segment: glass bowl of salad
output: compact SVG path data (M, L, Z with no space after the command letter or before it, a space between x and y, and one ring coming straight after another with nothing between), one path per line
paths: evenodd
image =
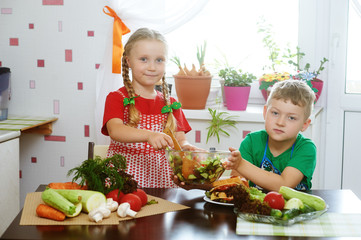
M177 176L180 181L190 184L209 184L219 179L225 170L223 164L231 154L230 152L222 151L183 151L170 149L166 151L166 157L170 163L171 168L173 169L173 173Z

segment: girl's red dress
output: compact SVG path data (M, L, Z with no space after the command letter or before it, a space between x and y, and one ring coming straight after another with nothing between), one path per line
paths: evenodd
M111 157L115 154L122 154L127 160L127 173L131 174L138 183L139 187L148 188L169 188L176 187L172 179L173 173L169 164L165 156L165 150L154 150L153 147L146 142L136 143L121 143L112 139L107 153L107 157ZM157 91L157 95L155 99L145 99L140 96L135 99L135 105L140 113L140 120L137 129L146 129L152 131L159 132L163 132L163 125L167 118L168 113L161 114L162 107L165 106L162 93ZM112 118L121 118L125 125L128 121L128 113L129 105L123 107L123 99L129 96L124 86L116 91L109 93L106 100L103 122L103 126L101 130L104 135L109 135L105 124ZM177 131L189 132L191 128L181 109L172 111L177 121ZM177 100L171 97L171 103Z

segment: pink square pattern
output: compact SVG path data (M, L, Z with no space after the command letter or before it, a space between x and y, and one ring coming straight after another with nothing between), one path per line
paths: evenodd
M31 89L35 89L35 80L30 80L29 83L29 88Z
M11 46L18 46L19 44L19 39L17 38L11 38L9 39L10 45Z
M29 29L34 29L34 23L29 23Z
M61 156L60 159L60 166L63 167L65 166L65 160L64 156Z
M44 138L45 141L53 141L64 142L66 141L66 137L64 136L49 135L45 135Z
M252 131L248 131L244 130L242 133L244 139L246 136L248 136L246 135Z
M37 62L37 67L45 67L45 60L41 59L38 59Z
M89 125L84 125L84 137L89 137L90 135L90 129Z
M101 64L95 64L95 68L98 69L99 69L100 65Z
M77 86L78 84L78 90L83 90L83 82L78 82Z
M62 21L58 21L58 32L62 32Z
M88 31L87 33L88 37L94 37L94 31Z
M60 114L60 101L58 100L54 100L53 103L53 110L54 114Z
M63 5L63 0L43 0L42 3L44 5Z
M200 143L201 141L201 131L200 130L196 130L195 133L195 141L196 143Z
M37 163L37 158L35 157L31 157L31 163Z
M1 8L1 14L12 14L12 8Z
M70 49L66 49L65 52L65 62L72 62L72 50Z

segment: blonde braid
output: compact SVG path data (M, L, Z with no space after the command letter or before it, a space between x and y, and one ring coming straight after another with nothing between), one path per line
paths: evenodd
M134 97L135 96L135 92L131 83L131 81L129 78L129 67L124 54L123 53L122 63L123 83L128 93L129 98L130 97ZM129 117L127 126L128 125L134 127L136 127L140 119L139 112L133 104L130 104L129 107Z
M163 76L162 79L162 90L164 98L165 105L171 105L169 90L169 88L167 83L165 80L165 76ZM175 132L176 130L176 120L172 112L169 112L168 115L167 122L165 123L165 127L168 127L171 131Z

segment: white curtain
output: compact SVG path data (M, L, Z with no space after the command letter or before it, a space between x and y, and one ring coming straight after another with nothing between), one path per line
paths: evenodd
M154 0L150 1L146 0L109 0L106 5L113 9L124 23L131 31L122 38L123 44L125 44L130 35L137 29L142 27L146 27L157 30L163 34L169 33L186 23L194 17L205 7L209 0ZM112 41L113 19L104 13L104 18L109 18L109 29L105 49L104 58L98 70L96 84L95 126L96 138L96 144L109 144L110 138L102 135L100 131L102 124L105 100L108 93L117 89L123 85L121 74L112 74Z

